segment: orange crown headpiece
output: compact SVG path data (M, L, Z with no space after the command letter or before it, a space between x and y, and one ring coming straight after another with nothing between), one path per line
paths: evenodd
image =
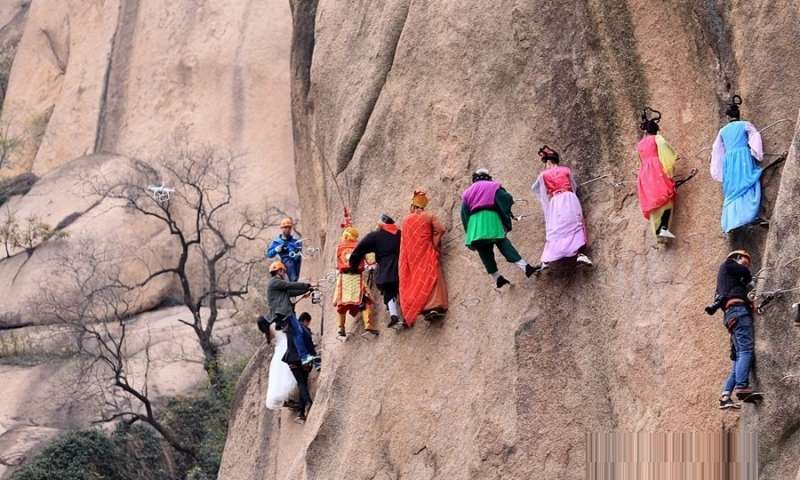
M415 190L412 197L411 204L412 206L424 209L426 208L429 202L426 192L419 190Z

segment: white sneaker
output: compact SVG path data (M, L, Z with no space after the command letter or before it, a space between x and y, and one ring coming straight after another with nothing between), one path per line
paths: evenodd
M676 239L676 236L669 231L668 229L664 228L659 231L658 236L658 237L673 240L671 239Z
M537 273L548 269L549 268L549 264L546 262L541 262L538 266L538 271Z
M593 264L589 257L584 254L579 254L576 259L577 262L580 263L584 264L588 266L593 266Z

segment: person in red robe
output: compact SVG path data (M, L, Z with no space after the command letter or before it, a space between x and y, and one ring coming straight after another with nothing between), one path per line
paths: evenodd
M425 211L428 201L426 192L416 190L413 195L409 213L402 222L403 235L400 245L399 267L400 303L405 325L409 327L413 326L420 313L429 321L437 320L443 317L448 308L448 304L446 283L439 261L441 240L446 230L436 216Z

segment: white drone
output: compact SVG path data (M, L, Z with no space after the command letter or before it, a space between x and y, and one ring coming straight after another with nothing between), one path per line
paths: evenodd
M167 187L163 185L157 186L151 185L147 187L150 192L155 200L160 203L164 203L168 202L171 198L171 194L175 192L175 189Z

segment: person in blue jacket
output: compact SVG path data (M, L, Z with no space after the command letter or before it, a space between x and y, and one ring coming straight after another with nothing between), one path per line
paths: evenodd
M292 219L286 218L281 221L280 226L282 232L273 239L267 248L266 255L268 259L272 259L278 256L286 268L288 280L292 282L298 281L300 274L302 259L302 244L303 240L298 238L293 235L293 229L294 225Z

